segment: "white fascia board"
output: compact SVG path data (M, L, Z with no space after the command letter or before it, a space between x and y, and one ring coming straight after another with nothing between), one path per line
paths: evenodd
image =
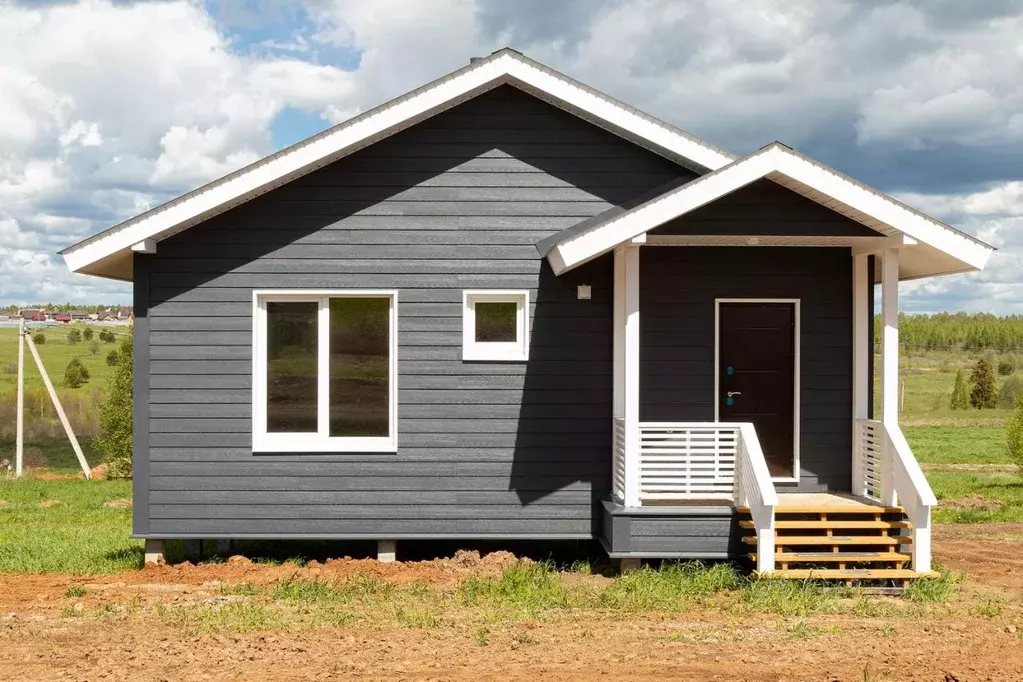
M63 251L62 255L71 271L80 271L96 261L150 239L158 240L197 223L336 159L365 145L484 91L514 80L548 94L552 98L650 142L655 147L690 160L695 164L713 170L734 161L729 155L686 134L512 51L502 51L383 106L380 110L272 156L150 213L81 242Z
M705 205L772 173L777 173L833 198L854 211L870 216L909 238L903 244L915 240L929 245L961 261L970 269L982 269L993 251L992 247L972 239L889 198L804 157L783 146L775 144L687 184L554 247L548 255L555 273L560 274L586 262L656 227Z

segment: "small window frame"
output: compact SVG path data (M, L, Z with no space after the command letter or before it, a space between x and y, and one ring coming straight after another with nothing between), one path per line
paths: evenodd
M398 355L397 348L398 294L397 290L253 290L252 360L252 450L258 453L393 453L397 451ZM389 302L388 437L329 437L329 396L330 392L329 359L330 350L329 301L333 298L387 298ZM317 420L318 428L316 433L268 433L267 428L267 302L318 302L317 355Z
M529 346L529 290L464 290L463 295L463 361L500 362L528 362ZM476 340L476 312L475 307L477 303L510 303L516 303L516 340L512 342L481 342Z

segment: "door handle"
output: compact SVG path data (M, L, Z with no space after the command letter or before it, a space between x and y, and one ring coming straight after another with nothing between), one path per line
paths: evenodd
M728 391L726 395L728 396L726 397L730 397L743 394L739 391Z

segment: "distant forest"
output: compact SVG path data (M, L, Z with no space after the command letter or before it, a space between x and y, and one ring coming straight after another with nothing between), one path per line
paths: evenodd
M991 349L998 351L1023 351L1023 316L1007 316L1001 317L986 313L969 314L963 313L939 313L934 315L911 314L900 314L899 333L900 345L906 349L923 350L976 351ZM881 316L874 316L875 343L880 343Z

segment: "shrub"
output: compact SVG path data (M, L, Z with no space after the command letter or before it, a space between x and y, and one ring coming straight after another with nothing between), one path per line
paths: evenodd
M41 332L37 332L31 336L33 341L36 345L44 345L46 341L45 333Z
M1007 421L1006 430L1006 439L1005 450L1006 454L1017 466L1021 475L1023 475L1023 392L1019 392L1016 397L1013 411Z
M999 393L999 406L1008 409L1012 409L1016 402L1017 397L1023 390L1023 381L1017 376L1012 376L1005 381Z
M106 364L109 366L115 366L118 364L119 360L118 354L116 350L111 350L106 357Z
M81 331L77 329L73 329L68 332L67 339L69 343L75 344L81 341L82 339Z
M86 327L86 328L82 330L82 336L84 340L89 341L93 339L94 331L90 328Z
M116 338L112 331L106 330L101 330L98 336L99 340L108 343L113 343Z
M132 340L128 338L121 341L117 366L111 379L107 399L101 408L100 423L102 434L95 439L96 448L109 466L109 477L114 478L130 478L132 471L132 410L133 388L133 355Z
M88 347L90 354L95 355L98 353L100 346L98 341L89 341Z
M972 386L970 401L971 406L977 409L992 408L997 406L997 395L995 389L995 381L992 366L985 358L979 358L972 371L970 379Z
M1015 365L1011 361L1005 360L999 360L997 367L997 371L1000 376L1008 376L1012 375L1015 371Z
M956 372L954 387L950 399L950 407L954 410L962 410L966 409L970 406L967 386L965 376L961 369Z
M64 386L68 388L78 388L86 383L89 379L89 372L79 358L71 358L65 369L64 376Z

